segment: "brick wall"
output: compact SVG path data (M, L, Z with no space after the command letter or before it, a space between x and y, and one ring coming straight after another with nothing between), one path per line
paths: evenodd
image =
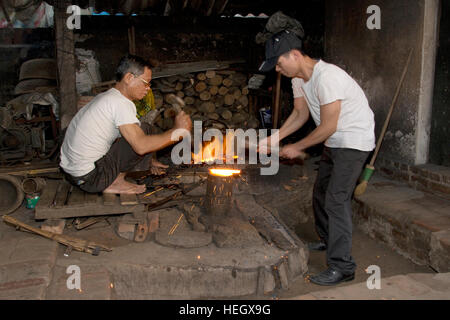
M390 178L408 183L409 186L417 190L430 193L450 199L450 167L439 166L434 164L416 165L410 165L393 160L382 158L379 157L375 165L377 171Z

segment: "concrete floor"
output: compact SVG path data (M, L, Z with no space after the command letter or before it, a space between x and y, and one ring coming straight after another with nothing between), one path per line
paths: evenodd
M152 252L159 249L151 242L138 244L118 237L115 233L112 226L106 223L99 223L81 231L65 230L66 234L104 243L115 248L112 253L102 252L98 258L85 253L73 252L70 257L64 257L64 246L30 233L15 231L13 227L0 222L0 299L139 299L153 299L147 292L134 290L134 286L145 288L141 281L154 281L147 274L157 263L158 252ZM353 249L352 254L357 264L355 280L332 288L319 286L311 283L305 278L301 277L290 283L288 289L275 291L266 295L245 295L228 297L234 299L270 300L275 299L320 299L332 296L336 292L344 288L351 290L355 296L335 294L337 296L351 299L366 298L370 299L369 291L365 286L367 279L371 276L365 271L370 265L380 266L383 290L385 281L398 282L412 292L396 291L394 296L391 291L379 291L375 299L392 296L406 299L418 292L430 292L417 290L417 286L410 286L414 279L426 279L425 283L436 283L439 290L426 297L440 299L450 297L450 273L436 274L430 267L418 265L400 255L384 244L371 238L355 226L353 236ZM67 265L78 265L83 268L83 290L67 291L66 282L68 275L66 271ZM295 232L303 242L315 241L316 237L312 216L296 226ZM309 252L308 275L313 275L326 269L325 252ZM40 222L35 221L33 211L22 207L13 214L16 218L38 228ZM192 259L187 264L197 264L197 255L193 250L185 259ZM127 288L125 279L129 274L134 281ZM210 293L204 298L213 299L215 289L212 285ZM172 277L183 280L184 273L172 274ZM438 281L430 280L434 276L445 277ZM167 258L174 263L178 260L176 256ZM404 275L421 274L412 278ZM116 265L115 256L120 263ZM219 299L228 298L223 296ZM285 205L284 209L289 210Z

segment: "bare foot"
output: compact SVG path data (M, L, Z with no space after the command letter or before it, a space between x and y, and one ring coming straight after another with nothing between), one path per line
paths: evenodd
M152 174L157 175L161 175L165 173L164 169L168 168L169 166L162 163L157 160L158 159L152 158L150 164L150 170Z
M103 193L125 194L139 194L145 192L147 186L143 185L139 185L132 183L129 182L124 179L125 175L125 173L121 173L112 184L103 191Z
M156 159L152 158L151 161L151 166L160 168L164 168L164 169L169 167L169 166L164 164L160 162Z

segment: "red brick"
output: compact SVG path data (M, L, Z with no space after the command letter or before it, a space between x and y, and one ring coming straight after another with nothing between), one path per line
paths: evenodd
M438 216L438 217L429 215L431 216L427 217L418 218L413 220L413 223L426 229L432 232L442 231L443 230L450 229L450 218L446 216Z
M438 174L432 173L431 171L430 175L430 179L435 181L440 182L441 180L441 176Z
M411 168L410 166L410 171L415 174L418 174L419 172L419 168L412 166Z
M431 190L439 192L446 194L450 194L450 187L448 186L443 185L438 183L432 182L430 182L429 186Z
M382 172L390 176L391 176L395 173L393 171L388 169L384 167L382 167L381 170Z
M448 176L443 175L442 178L443 182L447 184L450 184L450 177Z
M421 169L420 171L420 175L425 178L428 178L429 176L429 171L427 170Z

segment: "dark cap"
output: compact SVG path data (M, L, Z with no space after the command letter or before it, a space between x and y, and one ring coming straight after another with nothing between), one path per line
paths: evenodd
M265 72L269 71L274 68L278 61L278 58L285 53L286 53L293 49L298 48L302 48L302 41L292 32L288 30L284 30L274 35L266 42L266 46L265 53L266 59L259 68L259 71Z

